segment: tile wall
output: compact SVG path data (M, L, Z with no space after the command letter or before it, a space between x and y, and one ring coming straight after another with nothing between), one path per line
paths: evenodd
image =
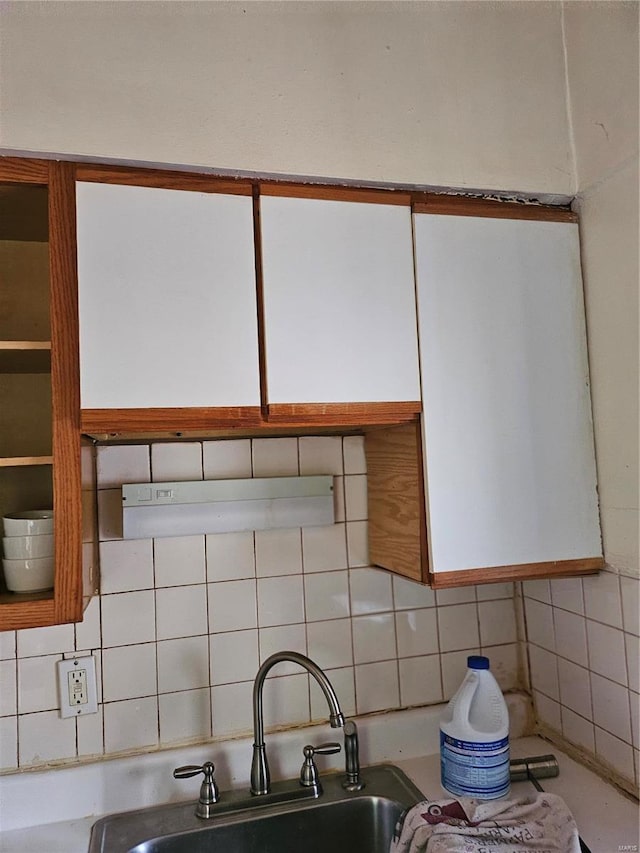
M237 735L251 731L251 689L259 663L273 652L287 648L306 653L328 672L346 714L359 714L440 702L452 695L464 674L467 653L488 653L495 674L505 690L519 687L518 647L512 583L437 592L368 566L367 545L366 466L361 436L252 439L100 447L98 457L99 501L102 576L101 595L92 601L81 624L0 633L0 768L7 771L19 768ZM144 540L122 540L119 485L126 482L292 475L333 474L336 488L336 524L325 527ZM296 724L326 717L325 703L316 686L298 667L280 664L265 689L266 726ZM98 664L99 714L60 719L55 661L75 653L94 653ZM557 690L546 698L559 707Z
M537 718L575 745L591 754L633 785L638 786L640 747L638 718L640 705L639 624L639 596L640 580L606 570L598 575L586 578L532 581L523 584L530 676Z

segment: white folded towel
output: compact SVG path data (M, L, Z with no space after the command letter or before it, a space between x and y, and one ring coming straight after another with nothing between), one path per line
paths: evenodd
M514 799L489 801L465 798L455 800L423 801L411 808L398 823L389 853L450 853L455 850L461 853L522 853L529 850L538 853L580 853L579 835L575 821L563 800L554 794L539 793Z

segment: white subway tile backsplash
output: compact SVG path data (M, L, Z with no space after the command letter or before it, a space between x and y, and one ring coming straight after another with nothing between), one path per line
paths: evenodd
M519 659L518 644L512 643L483 648L483 654L489 657L490 661L490 668L500 687L503 692L520 688L521 684L519 669Z
M636 693L629 691L629 697L632 743L635 748L640 748L640 696Z
M234 440L208 441L203 442L203 457L204 479L239 479L250 478L252 474L251 439L232 439Z
M258 632L259 648L259 659L261 664L274 653L282 651L292 651L307 655L307 637L304 623L267 627L261 627ZM300 666L295 663L283 661L277 664L277 668L272 671L274 675L298 674L302 671ZM256 669L250 678L255 678Z
M347 521L362 521L368 519L367 490L367 479L365 475L350 475L345 477L344 481L345 497L345 511Z
M58 626L17 630L17 654L19 658L74 651L74 632L73 625L67 624Z
M305 573L322 572L347 568L346 533L345 524L335 524L330 526L306 527L302 529L303 567Z
M197 442L183 443L156 443L151 446L151 466L152 482L190 481L203 479L202 443Z
M624 576L620 576L621 595L623 615L623 625L625 631L636 636L640 635L640 602L639 597L640 583L640 579Z
M308 655L323 669L333 669L343 667L351 667L353 663L353 654L351 624L351 619L340 619L326 621L310 622L307 626Z
M211 687L212 717L212 729L214 737L233 736L252 731L252 700L253 681L236 683Z
M216 633L255 628L257 627L256 580L238 580L207 584L208 598L209 628L210 633Z
M104 721L103 710L104 706L100 705L96 714L82 715L76 718L77 734L77 751L78 757L83 758L94 756L101 756L104 752Z
M321 621L342 618L350 616L348 571L337 571L305 575L304 580L305 608L307 622Z
M596 725L629 744L632 742L629 702L629 693L624 687L596 674L592 673L591 678L591 684L593 703L593 720Z
M396 641L394 615L390 613L355 617L352 620L354 660L356 664L361 664L392 659L397 659Z
M404 610L395 614L395 621L397 634L398 652L398 657L402 658L416 656L437 655L439 651L438 627L435 607L415 610Z
M75 624L75 647L77 651L100 649L101 645L101 601L100 596L95 596L89 603L84 612L82 621Z
M52 655L19 659L17 663L18 673L18 713L23 714L34 712L53 710L60 707L57 686L56 662L61 659L59 655ZM10 712L15 714L15 709ZM5 685L3 681L3 693Z
M155 696L108 703L104 704L104 725L105 753L116 753L121 751L146 747L155 747L158 742L158 697Z
M347 549L347 561L350 568L360 567L369 565L368 531L368 526L366 522L362 521L355 521L346 523Z
M153 590L140 591L101 596L102 637L103 647L109 647L141 643L152 642L156 639L155 616L155 599Z
M267 679L263 693L265 729L284 725L310 721L309 677L305 671L299 674L280 676Z
M523 582L523 593L525 597L550 604L551 602L550 580L542 579L540 580L531 580Z
M124 483L145 483L150 481L150 456L149 445L142 444L138 445L127 445L99 446L96 451L98 489L110 489L120 486Z
M343 440L344 474L365 474L367 470L363 436L344 436Z
M435 597L435 592L430 588L411 580L396 575L392 575L392 580L395 610L412 609L430 607L435 607L436 602Z
M638 638L630 634L625 634L625 641L627 664L628 680L628 684L631 690L640 693L640 674L639 643Z
M14 658L16 657L16 631L2 631L0 634L0 660L4 660Z
M298 438L273 438L271 439L252 439L252 453L253 477L282 477L297 476L299 473Z
M596 754L600 759L611 767L623 777L633 782L634 780L634 764L633 751L632 747L628 744L612 735L608 732L601 729L596 725L595 730L595 736Z
M17 712L17 664L15 659L11 660L0 661L0 717L15 716Z
M122 539L123 534L122 519L122 498L121 489L104 489L98 492L98 524L99 538L101 542L117 539Z
M512 600L514 593L514 584L511 582L505 582L501 583L489 583L478 585L476 588L477 601L487 601L507 598Z
M362 714L400 707L398 668L397 660L355 665L356 700L357 713Z
M617 628L622 628L622 613L619 576L604 570L597 575L583 578L583 584L585 603L585 613L587 617Z
M346 518L344 480L344 476L338 476L333 478L334 512L334 521L337 523L345 522Z
M370 613L384 612L393 610L393 603L391 575L379 569L367 568L351 569L349 573L350 585L351 613L355 616Z
M158 693L166 693L209 687L209 642L207 636L186 637L186 638L161 641L157 643L158 683Z
M154 575L153 544L151 539L139 540L117 540L100 543L100 572L101 590L102 594L152 589L154 585Z
M552 607L546 604L530 598L525 598L525 611L528 640L552 652L556 650Z
M625 685L627 684L627 674L624 635L622 631L590 620L586 620L590 667L592 671Z
M554 625L558 652L564 657L584 667L588 667L587 641L585 620L582 616L554 607Z
M444 589L440 589L435 592L436 603L440 606L443 605L450 605L459 604L476 601L476 587L472 585L456 588Z
M591 710L592 706L591 695L590 679L588 670L562 658L558 658L558 673L560 689L560 700L563 705L582 715L592 719Z
M304 622L305 612L303 580L301 575L289 577L274 577L262 578L257 581L258 599L258 624L260 628L299 623Z
M400 696L402 706L412 706L437 703L443 700L439 655L421 656L399 660Z
M255 554L254 535L252 531L238 532L206 535L206 550L207 578L209 582L246 579L255 577Z
M76 757L76 727L74 718L61 718L56 710L23 714L18 716L18 754L20 766L41 765L51 761Z
M18 751L17 716L0 717L0 770L11 770L17 768L18 764Z
M551 580L550 584L551 590L552 602L554 606L579 614L584 614L584 606L582 582L582 578L561 578Z
M155 575L155 587L161 587L204 583L206 579L205 556L205 538L202 534L198 536L190 536L159 538L155 539L153 543Z
M562 727L562 732L565 738L573 744L583 748L592 753L595 753L595 736L593 723L578 714L563 706L561 709Z
M190 740L201 740L208 739L211 735L211 711L210 690L206 688L166 694L158 696L160 743L164 745Z
M209 639L210 649L210 674L211 684L215 686L225 684L252 680L255 676L259 666L258 643L258 632L256 628L251 630L235 631L210 635Z
M542 693L537 691L533 691L534 704L536 712L536 716L539 721L550 727L558 732L562 732L561 709L560 704Z
M437 608L441 652L446 652L474 648L479 645L479 635L477 606L475 603L459 604Z
M298 438L300 475L306 476L311 475L334 475L338 476L344 473L342 449L342 436L306 436Z
M283 529L263 530L255 532L255 553L256 575L260 577L278 576L298 574L302 573L302 540L300 528L291 529Z
M517 639L515 612L512 599L501 599L493 601L483 601L478 604L478 611L480 630L480 642L483 647L510 643L514 643Z
M207 595L207 588L205 584L188 586L170 587L157 589L155 595L157 640L161 640L208 634Z
M559 702L560 696L560 692L558 674L558 660L555 655L545 650L534 645L529 645L529 660L532 685L548 697Z
M106 648L102 652L102 674L103 696L104 702L109 702L155 695L158 691L156 672L156 643L145 643L144 644Z

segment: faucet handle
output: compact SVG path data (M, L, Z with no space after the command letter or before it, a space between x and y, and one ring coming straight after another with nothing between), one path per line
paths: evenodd
M317 746L307 745L303 748L304 760L300 774L300 784L304 787L308 787L319 786L319 780L317 767L314 760L314 755L327 755L339 753L341 749L340 743L335 742L329 742Z
M175 779L189 778L197 775L201 773L204 774L204 779L201 785L199 799L196 809L196 816L203 818L210 818L213 813L211 808L219 799L219 791L214 777L215 765L211 762L205 762L202 766L196 765L187 765L177 768L172 772Z

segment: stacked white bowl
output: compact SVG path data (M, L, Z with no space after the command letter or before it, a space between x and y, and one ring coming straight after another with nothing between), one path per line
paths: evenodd
M9 591L17 593L28 593L44 591L53 588L54 570L53 512L49 509L41 509L8 514L3 517L3 567L6 586Z

